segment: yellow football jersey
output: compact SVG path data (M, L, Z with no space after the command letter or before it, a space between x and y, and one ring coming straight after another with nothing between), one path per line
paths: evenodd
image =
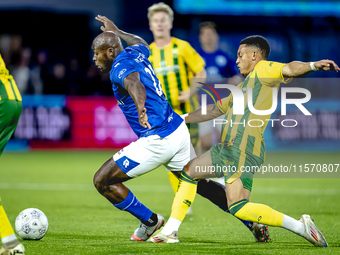
M22 99L20 93L16 84L11 74L10 76L9 73L3 60L2 56L0 54L0 100L5 100L3 99L22 101Z
M154 42L150 46L150 54L149 59L154 69L156 76L160 80L165 96L176 113L181 114L190 112L190 102L180 103L178 99L179 91L185 91L189 89L190 83L190 79L193 78L193 74L200 72L205 65L204 61L200 55L194 50L188 42L172 37L171 41L165 48L159 49ZM193 105L198 104L198 102L192 102Z
M258 63L244 81L237 86L238 88L242 90L244 97L244 115L233 115L233 103L232 94L222 100L222 106L218 101L217 105L221 111L225 112L225 119L227 122L222 127L221 142L226 143L230 146L238 147L241 152L254 155L260 157L264 160L265 156L265 146L263 137L263 133L269 121L271 114L265 115L257 115L251 112L248 105L248 96L249 88L252 88L252 93L253 105L256 110L267 110L271 108L273 100L273 88L276 87L278 93L280 83L291 81L284 78L282 74L282 68L286 65L281 63L262 60Z

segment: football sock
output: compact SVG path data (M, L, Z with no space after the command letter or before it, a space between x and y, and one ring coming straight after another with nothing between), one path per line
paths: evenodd
M168 171L169 179L171 185L173 189L175 194L177 193L179 183L179 179L170 171Z
M161 233L165 235L169 235L172 234L173 231L178 231L179 228L182 222L180 220L170 217L168 221L162 230Z
M0 234L2 242L3 245L5 249L7 249L15 247L19 242L15 235L12 227L10 223L2 205L1 204L1 197L0 199Z
M178 220L182 222L185 217L186 214L188 209L191 205L194 200L196 194L197 186L197 181L188 176L184 171L182 171L179 182L178 190L176 194L173 202L172 209L170 217L171 217Z
M117 208L121 210L126 211L127 211L140 220L140 221L144 222L148 221L153 214L153 212L140 202L130 190L129 193L125 200L124 200L120 203L116 204L112 204Z
M157 214L153 213L150 218L146 221L142 221L142 223L150 227L156 225L158 221Z
M224 211L229 213L227 204L227 200L226 195L225 186L215 181L208 179L202 179L204 180L199 180L197 186L197 194L198 194L206 198L216 205L221 209ZM251 221L245 221L240 219L244 225L250 229L250 231L253 225Z
M283 219L285 215L273 209L268 206L261 204L251 203L245 199L232 204L229 208L230 213L240 219L247 221L256 222L267 225L274 226L282 227Z
M283 217L282 227L295 233L301 235L304 233L305 228L303 223L299 221L292 218L291 217L284 214Z

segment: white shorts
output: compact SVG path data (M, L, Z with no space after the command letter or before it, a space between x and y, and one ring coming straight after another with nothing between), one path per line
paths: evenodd
M134 142L133 142L118 152L112 157L121 170L129 176L134 178L142 175L162 165L164 165L168 171L182 171L184 166L192 159L196 157L196 155L190 141L190 134L184 121L173 133L164 138L162 138L157 135L153 135L141 138Z

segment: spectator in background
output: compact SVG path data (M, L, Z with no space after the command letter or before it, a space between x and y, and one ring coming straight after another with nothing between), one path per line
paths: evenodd
M11 72L13 76L16 81L18 88L21 94L23 95L28 93L29 87L30 71L29 66L31 59L31 49L27 48L22 49L24 50L20 50L19 55L17 55L18 59L15 58L15 61L10 68ZM16 53L14 53L14 56L16 56Z
M243 80L242 76L238 74L238 69L236 65L236 61L232 59L223 51L219 47L219 36L217 32L217 28L215 23L210 21L200 23L199 28L199 39L201 47L198 51L205 61L206 65L207 78L207 82L221 82L220 78L228 78L225 82L236 85ZM220 127L214 129L212 121L207 121L209 122L200 123L200 127L199 131L202 149L204 151L205 151L211 148L213 144L217 143L219 140L220 134Z
M238 82L234 83L235 85L242 81L241 75L237 75L238 71L235 60L231 59L227 54L219 48L219 36L217 32L217 28L215 23L210 21L200 23L199 34L199 39L201 47L198 51L205 61L206 65L207 78L236 78L235 75L239 76Z
M48 55L46 51L42 50L40 50L37 55L37 63L31 68L30 77L30 89L31 94L39 95L43 94L44 90L44 82L47 77L48 65Z
M55 64L52 69L52 73L48 78L45 85L44 90L44 94L60 94L62 95L67 93L66 67L63 63L59 62L60 63Z
M79 95L80 87L81 83L81 73L80 68L79 61L76 57L72 57L69 62L69 65L67 73L68 89L68 94L71 95Z

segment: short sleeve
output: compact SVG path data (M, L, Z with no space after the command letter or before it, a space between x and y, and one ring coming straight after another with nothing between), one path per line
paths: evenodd
M282 73L282 69L286 64L270 61L261 61L256 65L255 69L257 77L261 80L261 83L266 85L269 86L279 86L279 84L284 82L285 83L289 82L290 80L285 79Z
M185 42L183 51L184 53L184 55L183 56L186 63L189 67L195 74L201 71L202 69L205 65L205 63L203 59L196 51L188 42Z
M232 93L227 97L226 97L221 100L222 101L222 105L220 101L217 102L217 106L220 110L221 111L225 114L229 108L232 102Z
M114 64L110 74L110 81L116 84L120 84L124 89L124 82L125 77L134 72L138 72L137 71L133 64L127 59L124 59L119 62Z
M141 53L146 57L144 58L148 58L149 56L149 50L145 45L141 44L137 44L130 46L125 49L130 49L135 50Z

